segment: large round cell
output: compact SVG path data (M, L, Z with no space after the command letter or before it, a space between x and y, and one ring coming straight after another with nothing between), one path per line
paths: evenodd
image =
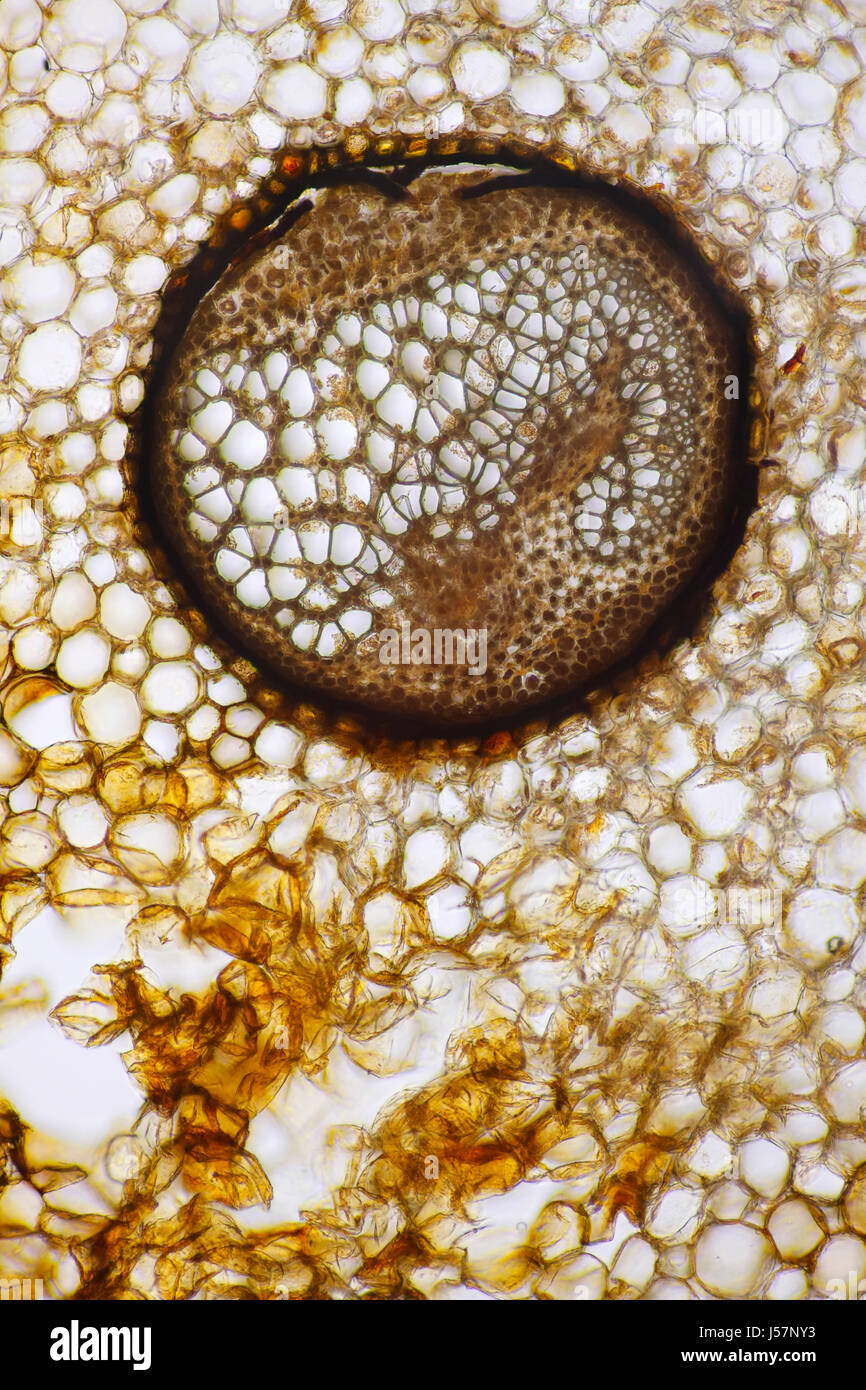
M382 713L444 723L472 722L505 715L576 688L625 657L705 563L729 523L737 487L740 349L736 332L703 273L653 224L603 190L492 181L484 170L424 172L400 198L383 187L349 184L318 191L286 230L227 271L196 308L167 365L156 400L150 476L156 515L182 571L204 607L250 656L297 687Z

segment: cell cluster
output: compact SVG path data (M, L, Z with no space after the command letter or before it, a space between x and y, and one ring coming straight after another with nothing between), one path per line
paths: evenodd
M604 192L489 185L483 172L441 172L415 178L402 199L356 185L322 192L289 230L222 277L195 312L153 397L157 423L150 468L157 513L208 606L255 655L297 682L377 711L445 721L498 717L580 685L625 655L691 578L727 528L744 479L739 419L748 384L734 317L664 236ZM484 670L451 662L383 662L383 635L406 630L484 632Z

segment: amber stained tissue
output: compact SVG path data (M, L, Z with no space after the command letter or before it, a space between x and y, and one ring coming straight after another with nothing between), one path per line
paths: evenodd
M194 592L251 656L294 683L368 709L443 723L499 718L581 686L626 655L733 529L734 504L746 491L742 421L748 389L740 318L652 216L600 186L547 186L469 166L370 186L361 180L306 195L285 230L228 269L197 307L151 397L155 420L148 468L156 521ZM416 661L388 660L383 642L419 631L483 633L483 660L456 662L416 647Z
M0 1278L43 1279L46 1297L732 1299L856 1298L866 1277L866 941L866 709L864 595L866 84L863 3L586 4L581 0L484 0L421 15L396 0L350 0L341 19L316 2L288 14L264 0L173 0L158 12L109 0L2 0L2 360L0 577L0 816ZM763 464L742 538L700 591L701 619L668 648L653 641L565 709L531 708L509 728L400 740L291 687L226 620L243 575L223 580L203 612L219 553L202 541L197 581L188 530L160 546L141 521L143 416L151 409L164 300L228 225L248 250L249 211L301 170L311 189L325 169L457 155L488 162L506 145L517 168L533 156L661 202L747 311L755 359L749 461ZM347 185L317 200L307 223L362 198L394 227L418 205ZM334 407L315 378L312 460L317 514L346 461L320 458L319 418ZM409 325L378 325L394 352L362 354L414 392ZM429 537L439 518L483 529L473 460L466 510L413 515L404 535ZM397 431L376 410L382 396L352 396L360 433ZM322 328L322 351L359 394L358 359L324 345L344 307ZM297 652L325 665L318 646L345 589ZM364 526L380 525L372 487L420 484L375 471ZM470 282L469 252L430 294ZM235 402L229 364L211 363L222 399ZM220 439L208 446L220 477L235 477ZM231 419L257 423L245 395ZM294 364L316 374L311 343ZM325 584L343 574L328 552Z

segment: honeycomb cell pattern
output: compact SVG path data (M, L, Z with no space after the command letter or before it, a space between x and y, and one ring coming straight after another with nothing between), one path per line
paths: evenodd
M624 655L696 572L723 533L742 482L738 434L743 356L731 316L662 236L600 192L501 186L478 171L422 173L401 198L357 185L307 194L311 207L283 234L221 278L194 314L152 399L157 421L150 469L157 513L205 601L251 652L291 679L374 710L443 722L500 717L586 682ZM383 635L403 630L484 632L485 671L462 664L382 661Z
M862 1298L866 1273L866 674L866 418L864 223L866 208L866 9L861 2L593 3L588 0L480 0L419 14L415 0L315 0L289 12L264 0L1 1L0 6L0 788L0 1278L43 1279L46 1298L798 1300ZM537 157L663 202L749 314L756 394L748 456L759 490L740 545L708 591L706 611L686 636L601 679L570 711L538 709L505 729L394 737L268 680L182 593L176 568L140 520L144 414L168 303L207 245L247 246L251 215L336 166L493 158L504 149L515 168Z

